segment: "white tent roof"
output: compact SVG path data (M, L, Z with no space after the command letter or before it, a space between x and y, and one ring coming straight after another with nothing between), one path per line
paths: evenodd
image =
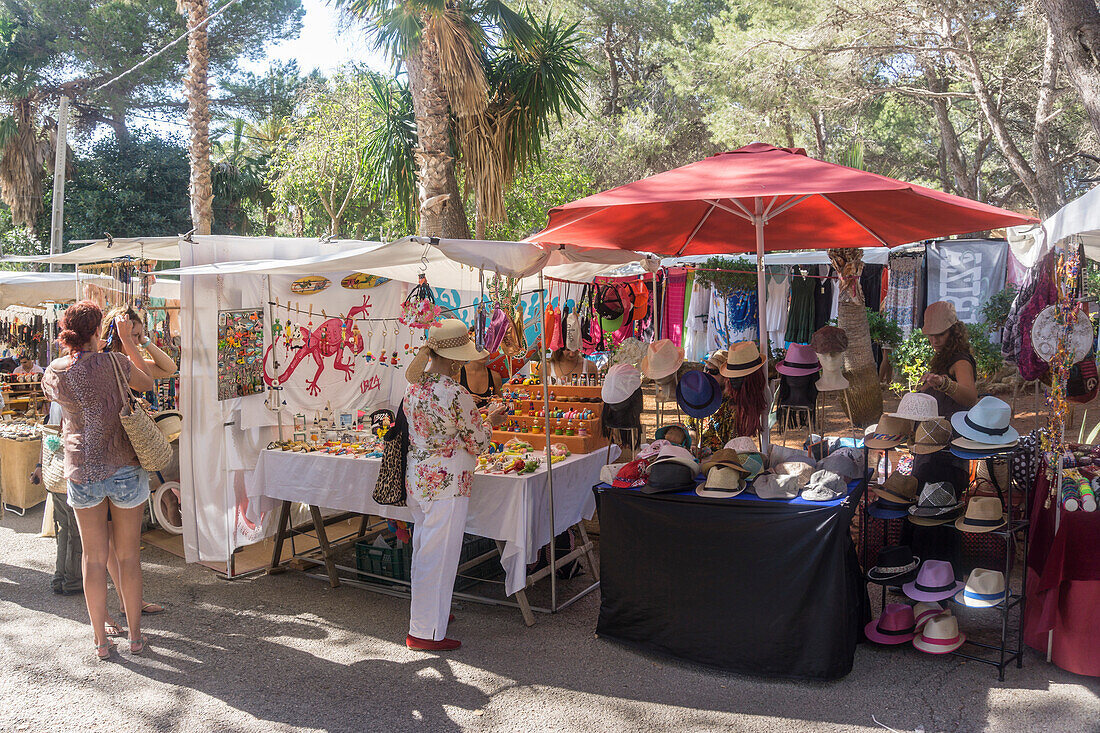
M528 243L407 237L390 243L363 242L356 247L354 242L339 242L346 247L338 251L290 259L269 259L226 261L168 270L164 273L184 275L221 275L245 273L295 275L303 275L342 271L358 271L404 282L414 282L426 267L429 283L435 286L473 291L479 289L478 269L513 277L528 277L543 271L546 275L563 279L584 281L612 266L641 259L636 253L610 249L546 248ZM300 240L303 252L325 246L314 240ZM225 237L199 237L195 240L201 245Z
M1100 185L1067 204L1040 224L1008 228L1008 239L1014 255L1025 267L1032 267L1055 246L1067 238L1077 237L1083 246L1085 257L1100 262Z
M84 264L108 261L125 257L142 258L163 261L179 261L178 237L138 237L108 240L94 240L82 248L56 255L28 257L4 257L3 261L65 264Z
M801 250L803 251L765 253L765 266L778 265L817 265L831 264L826 251L820 250ZM907 250L915 245L904 245L896 248L876 247L862 248L864 262L871 264L888 264L889 253ZM607 277L629 277L647 272L637 262L621 266L608 268L597 275ZM724 255L700 255L683 257L667 257L661 259L661 267L673 267L687 265L697 265L712 257ZM736 259L743 258L755 264L758 256L754 253L731 253L724 256Z
M0 271L0 309L16 305L35 307L44 303L74 301L78 296L78 274L71 272L58 273L52 272ZM179 299L179 281L165 278L158 278L150 293L154 298ZM111 277L92 275L79 275L79 282L110 286L114 281Z

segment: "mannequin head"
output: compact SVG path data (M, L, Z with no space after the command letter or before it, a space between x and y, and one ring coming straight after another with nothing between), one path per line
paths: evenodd
M818 358L822 368L821 375L817 382L817 390L824 391L847 389L849 382L843 377L843 360L844 352L826 354L819 354Z

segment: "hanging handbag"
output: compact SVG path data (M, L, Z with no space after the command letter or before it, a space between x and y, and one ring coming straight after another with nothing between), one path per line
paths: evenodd
M166 437L157 426L152 417L133 397L123 380L122 372L114 353L109 352L108 356L111 362L122 399L122 407L119 414L120 422L130 441L142 468L151 472L161 471L168 466L172 458L172 449Z
M384 436L381 463L372 496L373 500L380 505L405 506L407 498L406 480L407 458L409 447L409 429L402 403L397 412L395 421Z
M42 447L41 458L42 469L41 473L43 484L48 492L63 494L67 493L67 482L64 475L64 454L59 427L47 425L42 427L41 443Z
M435 303L434 295L423 274L420 274L417 285L412 288L403 303L399 322L414 329L427 328L434 324L441 314L443 309Z

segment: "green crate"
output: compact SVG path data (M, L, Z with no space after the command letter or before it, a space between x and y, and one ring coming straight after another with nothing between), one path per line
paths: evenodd
M396 546L384 547L376 547L366 540L360 540L355 543L356 566L359 571L358 580L386 585L393 585L380 578L364 574L370 573L376 576L407 582L411 579L412 546L396 542L395 538L387 537L387 542L394 542ZM455 591L464 591L483 580L498 577L504 572L498 558L492 558L464 572L463 576L456 578ZM495 549L495 542L491 539L468 535L464 535L459 565Z

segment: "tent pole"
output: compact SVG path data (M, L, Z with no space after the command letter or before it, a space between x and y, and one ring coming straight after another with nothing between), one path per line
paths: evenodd
M547 471L550 524L550 538L549 551L550 559L551 611L555 613L558 609L557 599L556 569L556 526L554 514L554 498L552 468L551 435L549 419L550 408L549 399L549 385L550 375L546 359L546 343L545 318L539 318L541 336L539 346L541 365L544 405L544 430L545 440L544 451ZM543 272L539 271L539 290L540 306L538 312L544 314L546 309L546 293Z
M766 329L766 311L767 305L764 260L764 234L763 229L765 222L763 211L763 199L755 196L755 214L753 218L756 236L758 306L758 322L759 340L765 378L765 386L766 408L762 419L761 442L761 450L766 456L769 451L770 443L770 427L769 420L771 408L771 390L767 379L769 371L770 349L768 333Z

